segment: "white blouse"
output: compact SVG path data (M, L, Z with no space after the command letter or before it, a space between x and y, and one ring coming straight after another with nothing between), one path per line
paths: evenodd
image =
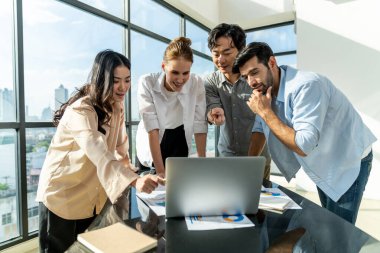
M174 109L168 106L168 97L165 91L164 82L165 73L152 73L141 76L138 85L138 103L141 120L138 126L136 137L136 151L139 161L145 166L150 167L153 161L149 144L148 132L155 129L159 129L159 141L161 142L163 135L168 124L167 119ZM190 153L191 147L192 137L194 133L207 133L205 88L201 77L191 74L189 79L178 94L179 105L182 107L182 118L184 126L186 139L189 151Z

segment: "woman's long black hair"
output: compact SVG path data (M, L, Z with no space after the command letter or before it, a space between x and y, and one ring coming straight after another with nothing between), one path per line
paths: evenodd
M120 66L124 66L130 69L131 67L130 61L123 55L108 49L98 53L95 58L89 77L89 82L77 90L75 94L69 98L67 102L62 104L58 110L54 113L53 122L55 126L58 126L59 122L63 115L67 107L82 97L89 95L91 103L94 107L98 117L98 130L105 135L105 131L102 127L102 125L109 123L112 111L112 107L111 103L112 99L114 82L114 69Z

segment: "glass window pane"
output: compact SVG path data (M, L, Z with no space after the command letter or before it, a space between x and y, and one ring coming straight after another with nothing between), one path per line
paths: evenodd
M172 39L180 35L180 20L179 16L156 2L151 0L131 0L130 5L130 9L131 23L132 23L162 36Z
M288 65L296 68L297 66L297 61L296 54L292 54L288 55L276 56L277 63L279 66L284 65Z
M213 125L208 125L208 130L206 144L206 157L215 157L215 139L216 127ZM190 151L189 154L190 157L197 157L196 146L194 138L192 140L192 146Z
M290 24L292 25L288 25L265 29L253 31L247 33L247 44L254 41L267 42L272 49L274 53L287 51L291 51L296 50L297 45L296 44L296 36L294 30L294 24Z
M39 178L40 174L46 155L48 149L56 130L56 128L34 128L30 129L26 129L26 160L27 182L27 186L28 194L27 198L28 212L28 232L32 232L38 230L39 224L38 212L36 212L36 208L38 211L38 202L35 201Z
M16 237L20 235L18 215L17 194L16 172L17 166L16 159L16 145L17 141L16 130L0 130L0 203L1 224L0 225L0 243Z
M214 71L214 65L212 61L198 56L194 54L194 62L191 69L191 72L201 76L203 78L208 75ZM206 148L206 156L215 156L215 127L213 126L209 126L208 129ZM195 142L193 137L192 145L192 149L190 153L191 157L196 155L196 147Z
M186 21L186 37L190 38L192 41L192 48L196 50L206 54L211 55L211 53L207 46L208 32L191 22L187 20Z
M56 108L56 100L64 102L61 95L66 93L65 88L70 95L76 87L80 87L86 82L94 57L98 52L108 48L122 53L124 42L124 28L115 24L56 1L32 0L23 1L24 29L25 92L26 116L26 121L51 121L53 112Z
M78 0L80 1L91 6L108 13L110 14L118 17L124 19L125 7L124 2L127 2L123 0L105 0L107 1L101 0Z
M131 104L132 108L132 112L131 119L138 121L139 117L137 102L137 90L138 80L141 75L149 73L160 72L161 70L161 64L163 59L163 55L166 48L167 44L164 43L151 38L136 32L132 31L131 34L131 59L132 63L131 72L132 79L131 92L132 99Z
M0 122L8 122L16 120L15 105L14 73L14 67L13 54L14 50L13 45L13 1L9 0L0 1L0 33L2 38L0 40L0 68L1 72L0 77Z
M213 125L209 125L208 128L207 140L206 149L206 157L215 157L216 142L215 141L217 129L217 127Z
M198 56L196 55L194 55L194 62L191 69L191 73L194 73L202 77L202 78L212 73L215 69L214 70L214 65L212 61Z
M136 160L136 137L137 129L137 125L133 125L131 126L132 128L132 136L129 138L132 138L132 156L130 158L132 162L132 164L134 164L135 166Z

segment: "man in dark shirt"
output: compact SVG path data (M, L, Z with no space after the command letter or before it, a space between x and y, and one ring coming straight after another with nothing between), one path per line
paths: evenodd
M255 119L255 115L249 108L246 103L249 99L253 91L246 81L240 77L240 74L233 73L232 69L234 61L240 50L244 48L246 43L246 35L242 28L237 25L231 25L222 23L214 28L209 34L208 41L208 46L212 53L213 61L218 70L205 78L206 97L207 105L207 118L210 123L220 126L220 134L218 142L218 150L221 156L247 156L252 133L252 129ZM270 170L270 156L266 147L261 154L267 158L264 178L269 180Z

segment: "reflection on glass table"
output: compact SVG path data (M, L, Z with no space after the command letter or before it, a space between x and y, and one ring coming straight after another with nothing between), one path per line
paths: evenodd
M278 187L298 204L303 209L289 209L282 213L272 212L260 209L256 215L247 215L256 226L243 228L200 231L188 231L184 218L171 218L167 219L163 216L158 216L142 201L135 196L134 190L130 191L131 209L127 207L127 202L118 206L107 203L105 207L90 229L94 229L106 226L122 220L129 226L158 240L158 246L150 252L165 252L169 253L178 252L264 252L272 253L277 252L342 252L346 253L367 252L380 252L380 242L351 224L325 209L302 197L280 186L265 181L264 187ZM78 242L70 248L69 252L85 252Z

